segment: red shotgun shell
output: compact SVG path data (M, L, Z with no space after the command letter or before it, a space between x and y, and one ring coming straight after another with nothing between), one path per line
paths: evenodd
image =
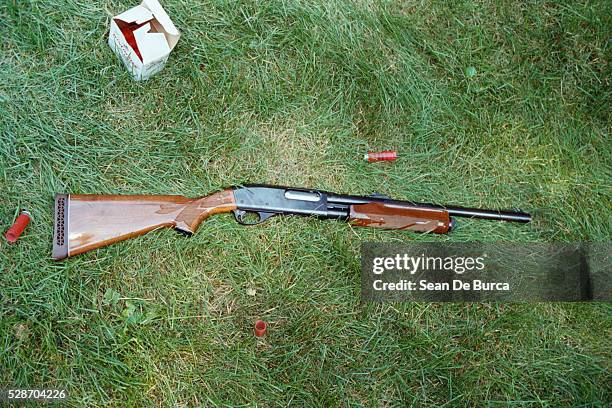
M382 161L391 161L396 160L398 156L397 151L393 150L385 150L387 151L375 152L369 152L365 154L364 159L369 162Z
M265 322L261 320L259 320L255 323L255 327L254 329L256 338L257 337L261 337L265 334L267 326Z
M9 228L5 234L5 237L9 243L13 243L17 241L17 240L24 230L30 221L31 217L29 211L22 211L15 221L13 225Z

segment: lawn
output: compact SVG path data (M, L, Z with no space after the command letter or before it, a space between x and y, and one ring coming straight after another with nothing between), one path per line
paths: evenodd
M361 242L460 241L611 241L610 64L611 13L609 1L440 2L428 1L220 1L169 0L161 1L183 35L163 71L146 82L134 82L106 43L110 19L138 1L2 0L0 4L0 228L5 231L21 208L29 208L34 220L16 245L0 244L0 387L66 387L70 406L517 406L609 406L612 402L611 354L612 316L610 303L470 304L413 303L371 304L359 302ZM530 225L463 220L450 236L437 236L353 228L344 223L278 216L257 227L239 226L229 214L211 217L191 239L166 229L59 262L50 261L54 193L177 194L195 197L244 182L290 185L357 194L385 193L396 198L457 205L524 209L535 215ZM367 164L362 155L369 150L398 149L398 161ZM264 339L253 337L253 323L260 318L270 323Z

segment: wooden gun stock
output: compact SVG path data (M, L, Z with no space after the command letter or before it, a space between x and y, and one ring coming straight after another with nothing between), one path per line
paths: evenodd
M354 205L350 206L349 220L353 225L389 229L399 229L417 232L443 234L449 232L452 226L452 222L448 211L436 209L398 205L383 203L372 202L370 203Z
M236 207L232 190L226 190L204 197L192 199L181 196L163 195L67 195L63 194L55 196L55 223L52 258L57 260L115 243L119 241L141 235L153 230L165 227L174 228L187 234L194 233L202 221L210 215L233 211Z

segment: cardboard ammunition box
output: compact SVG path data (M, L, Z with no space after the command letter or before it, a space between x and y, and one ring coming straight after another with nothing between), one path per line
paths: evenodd
M171 51L179 40L180 34L168 15L157 0L143 0L141 4L126 11L112 18L109 36L109 46L119 57L136 80L145 80L163 68Z

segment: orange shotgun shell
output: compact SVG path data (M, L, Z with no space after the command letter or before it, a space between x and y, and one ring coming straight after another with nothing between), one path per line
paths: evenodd
M257 337L261 337L265 334L267 326L265 322L261 320L259 320L255 323L255 327L254 329L256 338Z
M387 151L375 152L369 152L365 154L364 159L369 162L382 161L391 161L396 160L398 156L397 151L393 150L385 150Z
M9 228L5 234L5 237L9 243L15 243L26 227L30 221L31 217L30 213L27 211L22 211L15 221L13 225Z

